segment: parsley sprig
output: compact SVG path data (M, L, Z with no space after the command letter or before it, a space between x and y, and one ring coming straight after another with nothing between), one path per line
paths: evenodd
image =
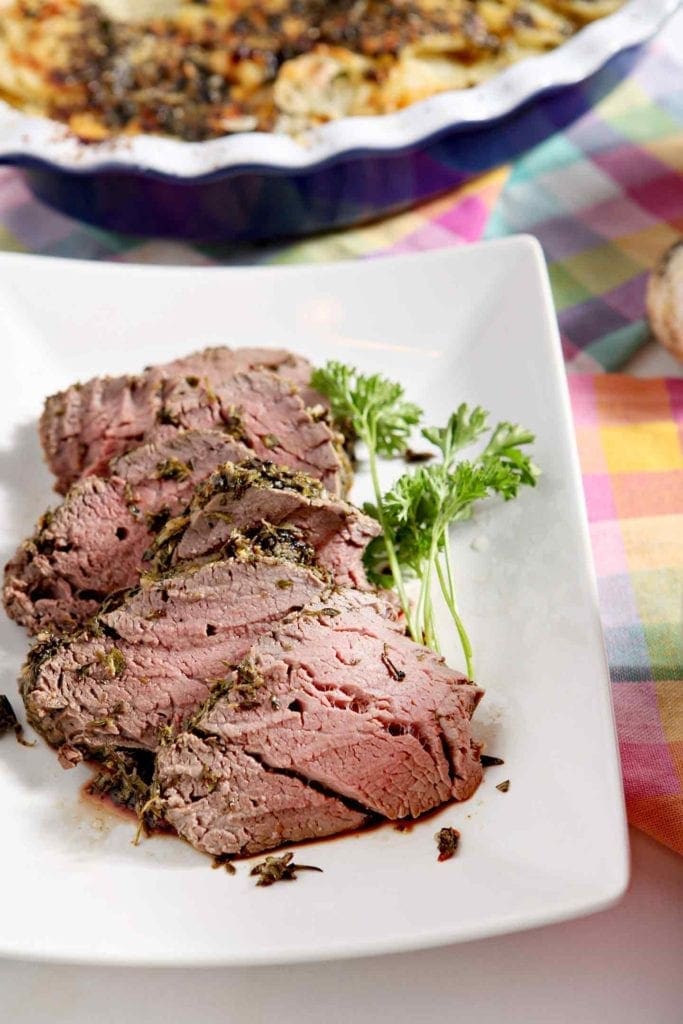
M390 535L400 572L418 579L420 586L416 605L404 609L412 637L439 651L439 641L435 630L432 591L433 583L437 581L458 633L465 657L468 675L473 675L472 647L457 606L453 559L450 540L450 526L471 516L477 503L497 494L507 501L515 497L522 485L535 485L539 472L522 448L535 440L530 432L514 424L500 423L492 431L483 449L471 459L457 461L457 456L463 447L473 444L489 431L486 412L478 407L472 410L462 404L443 428L425 428L422 435L441 451L441 460L402 475L376 506L366 508L383 523L384 536ZM372 582L392 585L395 580L394 570L382 553L383 536L372 543L365 558L368 574Z
M486 410L461 404L443 427L424 427L421 435L439 450L440 459L403 474L389 491L382 495L378 479L377 456L404 453L411 433L422 416L417 406L405 400L403 389L378 375L364 376L353 369L335 362L314 373L312 384L329 398L334 415L351 422L359 438L367 445L375 501L364 508L379 521L383 533L370 544L364 557L370 581L385 587L396 586L411 636L438 651L440 646L434 623L433 586L437 581L457 631L465 657L468 676L473 677L472 646L458 610L450 536L450 525L469 518L478 503L497 494L505 501L515 498L521 486L535 486L539 472L524 449L535 440L533 433L518 425L503 421L491 429ZM419 583L418 598L413 605L407 596L406 581L415 577ZM462 451L479 443L480 450L468 459L460 458Z
M395 455L404 453L412 428L420 422L422 411L417 405L405 399L404 390L400 384L392 382L378 374L362 375L354 368L336 361L329 361L324 367L314 370L311 381L312 386L328 398L335 418L350 423L358 437L366 444L370 457Z
M404 610L410 606L400 567L393 544L389 523L384 521L378 470L378 456L390 456L404 453L412 430L420 421L423 412L417 405L406 400L403 387L378 374L363 375L354 368L336 361L329 361L325 366L314 371L311 381L312 386L328 398L334 418L350 425L354 433L366 445L376 505L375 515L382 527L384 551Z

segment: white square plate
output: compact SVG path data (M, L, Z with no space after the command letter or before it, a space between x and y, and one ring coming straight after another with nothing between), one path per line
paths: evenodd
M609 686L568 400L557 330L540 249L532 239L517 238L428 255L317 267L220 269L129 267L6 255L0 258L0 326L4 354L0 384L1 546L7 557L53 497L34 429L44 395L92 374L127 372L211 343L286 345L320 362L332 356L398 378L437 424L462 401L484 404L494 419L520 420L538 433L535 454L544 474L538 487L508 505L492 506L454 534L462 610L474 641L478 681L487 689L475 730L506 765L489 770L476 796L401 834L390 827L298 849L296 859L323 867L324 874L303 874L295 884L256 890L244 864L235 878L209 869L207 860L176 839L152 839L134 848L131 823L105 814L79 797L86 770L62 771L44 743L27 750L6 737L0 747L0 804L2 808L0 954L88 962L175 965L276 963L378 953L448 943L552 922L605 907L623 893L628 877L627 841ZM23 632L2 617L0 690L16 698L16 677L27 646ZM434 832L447 823L461 829L461 850L450 862L437 863ZM368 494L362 472L353 497ZM511 778L507 795L494 784ZM402 467L387 465L387 480ZM461 663L454 644L450 661Z

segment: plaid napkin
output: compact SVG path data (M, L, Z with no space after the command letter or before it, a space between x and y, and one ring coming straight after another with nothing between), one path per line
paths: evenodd
M647 274L659 255L683 233L683 64L655 46L630 79L566 133L557 135L516 163L510 181L486 228L488 238L524 230L535 234L545 248L568 368L589 372L620 369L649 336L644 316L644 293Z
M621 375L573 376L569 379L611 677L629 820L683 855L683 380L640 380Z
M670 52L654 46L632 77L594 111L523 158L417 210L372 225L282 246L189 245L127 238L84 227L36 203L15 171L0 169L0 249L129 262L191 264L297 263L374 257L450 246L526 230L541 239L548 261L568 369L600 376L570 378L614 692L629 816L631 822L683 854L683 596L683 381L639 381L601 373L621 369L647 337L643 300L646 275L659 253L683 232L683 67Z

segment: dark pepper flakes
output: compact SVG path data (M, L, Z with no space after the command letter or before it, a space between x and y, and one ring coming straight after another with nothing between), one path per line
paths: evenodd
M441 862L451 859L455 854L458 848L460 839L460 832L456 829L452 827L443 827L435 836L438 849L438 861Z
M297 877L296 872L304 870L313 871L322 873L322 869L316 866L299 864L294 863L292 853L288 852L280 856L267 856L264 860L253 867L249 875L258 877L257 886L262 887L267 887L279 881L294 881Z
M211 865L213 869L219 869L223 868L228 875L236 875L237 871L229 855L223 855L219 855L213 858Z
M410 448L407 448L404 454L404 458L407 463L421 463L429 461L435 457L435 453L428 451L417 451Z
M0 738L10 731L14 732L17 742L24 746L31 747L35 746L35 741L29 741L24 738L24 732L23 727L19 721L9 700L5 695L0 694Z
M405 679L406 673L395 665L389 656L388 649L388 645L385 644L381 659L392 678L397 681L402 681Z

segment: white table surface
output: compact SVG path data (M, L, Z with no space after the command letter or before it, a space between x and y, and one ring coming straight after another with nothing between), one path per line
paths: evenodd
M632 880L628 893L616 907L590 917L524 933L418 953L318 965L271 968L193 970L180 971L85 968L0 961L0 1024L223 1024L427 1024L457 1021L465 1015L480 1024L683 1024L683 859L632 829ZM683 366L652 342L634 358L625 371L637 376L683 376ZM668 26L667 45L683 44L683 12ZM30 894L26 895L26 913L31 915Z
M581 920L519 934L425 952L320 965L270 968L169 971L87 968L0 963L0 1020L9 1024L245 1024L427 1024L471 1019L480 1024L682 1024L683 1010L683 859L641 835L633 833L633 880L627 896L615 908Z

